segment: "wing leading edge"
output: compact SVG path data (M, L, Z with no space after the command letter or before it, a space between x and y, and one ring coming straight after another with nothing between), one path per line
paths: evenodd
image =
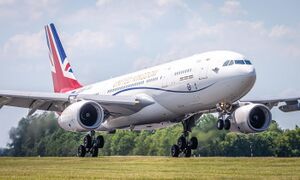
M113 116L123 116L132 114L137 112L144 107L154 103L154 102L148 99L130 96L116 96L104 95L82 94L67 94L55 93L33 92L7 91L0 91L0 109L4 106L10 106L26 108L30 108L28 115L32 114L37 110L43 110L50 111L61 112L68 106L73 103L77 101L84 100L89 100L94 101L98 103L107 111Z
M280 106L278 107L281 111L286 112L300 111L300 106L299 99L300 101L300 96L296 97L292 97L282 98L278 98L260 99L247 99L239 101L242 102L260 103L263 104L267 106L271 109L276 106Z

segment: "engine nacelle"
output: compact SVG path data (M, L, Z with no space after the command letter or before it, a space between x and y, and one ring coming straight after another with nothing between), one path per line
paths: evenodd
M97 103L93 101L87 101L83 100L72 104L65 109L62 113L58 120L59 126L68 131L88 131L97 129L102 123L104 119L104 111L102 107Z
M232 131L236 131L244 133L254 133L261 132L267 130L271 122L272 118L271 112L270 112L269 108L264 105L260 104L248 104L243 106L242 106L235 110L232 115L232 124L230 130Z

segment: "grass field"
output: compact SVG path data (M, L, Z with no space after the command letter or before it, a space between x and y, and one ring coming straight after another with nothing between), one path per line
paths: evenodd
M30 158L14 158L6 157L0 159L0 179L72 179L76 178L81 179L233 179L300 179L300 158L222 158L218 157L214 158L179 158L157 157L110 157L88 158L78 158L74 157L66 158L53 157L45 158L40 158L36 157Z

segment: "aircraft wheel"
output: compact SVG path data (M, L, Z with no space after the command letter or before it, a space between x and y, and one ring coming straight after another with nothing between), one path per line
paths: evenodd
M221 119L220 118L217 122L217 128L218 130L222 130L224 127L224 121Z
M191 157L191 149L192 148L188 147L184 150L184 153L185 157Z
M198 145L198 141L196 137L192 137L190 140L190 148L193 149L197 149Z
M178 139L177 144L180 150L183 151L187 146L187 142L185 137L184 136L180 136Z
M97 136L95 140L95 144L97 148L103 148L104 144L104 137L102 135L98 135L100 136Z
M95 146L94 145L91 149L91 153L92 157L98 157L98 153L99 149Z
M78 157L84 157L86 153L86 148L82 145L81 144L78 148L78 155L77 153Z
M231 123L229 119L226 119L224 122L224 128L225 130L229 130L231 126Z
M83 143L84 146L89 149L92 147L92 139L91 135L87 134L84 138Z
M180 150L178 146L179 145L173 145L171 149L171 153L172 157L178 157L180 152Z

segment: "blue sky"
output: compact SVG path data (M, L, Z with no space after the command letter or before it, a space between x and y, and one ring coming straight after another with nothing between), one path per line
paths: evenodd
M55 23L76 76L83 84L87 84L103 80L147 67L183 57L211 50L231 50L239 52L247 56L254 63L257 73L257 81L255 86L246 98L258 98L290 96L300 96L299 68L300 64L300 1L295 0L283 1L276 0L254 1L239 0L216 1L200 1L163 0L143 1L101 0L95 1L89 0L85 1L31 0L26 1L16 0L0 0L0 21L1 25L0 34L0 89L52 92L52 87L47 48L43 30L44 25L51 22ZM4 107L0 112L0 119L2 131L0 133L0 147L4 147L8 141L8 132L11 127L17 125L19 119L25 116L28 110ZM296 124L300 125L300 112L285 114L277 110L272 110L274 119L284 128L293 128Z

